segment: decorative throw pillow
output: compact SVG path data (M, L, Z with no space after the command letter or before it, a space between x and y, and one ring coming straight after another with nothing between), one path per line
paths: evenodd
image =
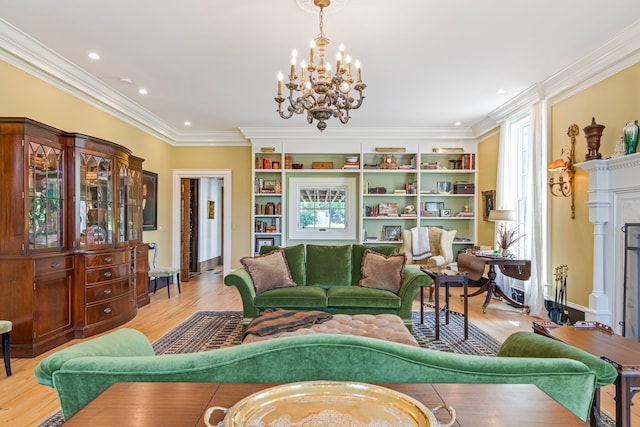
M406 259L405 254L398 254L386 256L367 249L364 253L362 260L361 272L362 277L357 286L386 290L397 294L401 287Z
M242 264L252 280L256 294L260 294L271 289L287 287L295 287L296 284L292 278L284 253L283 249L278 249L264 255L256 257L245 257L240 260Z

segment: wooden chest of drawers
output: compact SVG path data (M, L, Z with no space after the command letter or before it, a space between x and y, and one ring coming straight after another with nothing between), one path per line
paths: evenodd
M134 317L137 313L136 294L136 263L135 248L126 248L122 249L113 249L101 252L90 252L78 254L76 284L76 292L74 310L75 335L79 338L93 335L113 328L126 322Z

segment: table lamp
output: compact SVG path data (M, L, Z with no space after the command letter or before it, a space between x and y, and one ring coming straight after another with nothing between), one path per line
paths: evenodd
M524 236L517 236L517 227L508 228L506 222L513 222L517 221L517 218L515 210L492 210L489 212L488 221L500 222L498 233L497 243L501 250L501 256L506 257L508 254L508 249L511 245Z

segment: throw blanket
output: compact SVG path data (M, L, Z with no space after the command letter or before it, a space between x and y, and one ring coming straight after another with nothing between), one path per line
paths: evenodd
M428 258L432 255L430 251L429 232L427 227L414 227L410 230L412 237L412 251L414 260L423 260Z
M262 313L251 321L246 330L244 336L251 334L255 334L259 336L263 336L285 331L291 331L302 328L321 323L331 319L332 315L328 313L320 311L297 311L281 309L269 310Z

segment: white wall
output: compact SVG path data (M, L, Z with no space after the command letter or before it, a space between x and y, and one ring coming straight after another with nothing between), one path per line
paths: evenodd
M199 178L199 213L198 211L200 229L199 236L199 262L222 256L222 199L223 179L215 178ZM215 202L215 206L214 219L208 219L208 204L209 200Z

